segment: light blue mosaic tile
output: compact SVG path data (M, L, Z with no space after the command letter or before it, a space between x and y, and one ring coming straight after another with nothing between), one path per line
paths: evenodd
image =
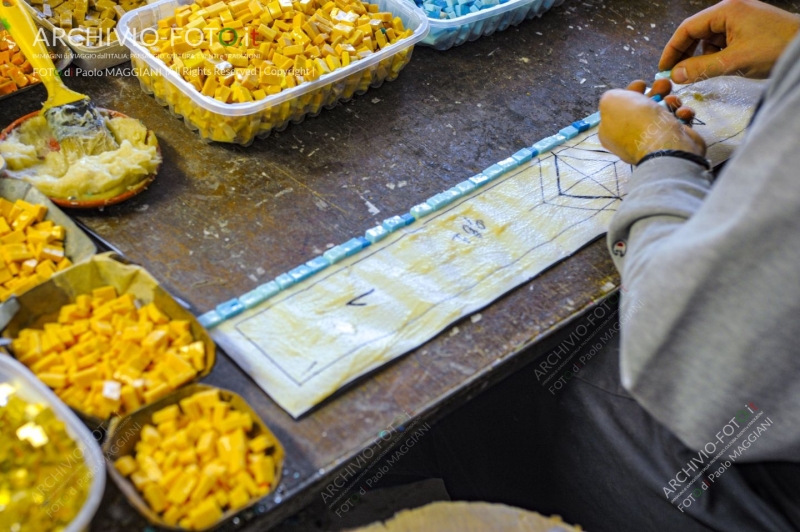
M541 140L533 145L533 148L537 150L539 154L545 153L562 144L567 140L563 135L557 134Z
M276 277L275 281L281 290L285 290L295 284L295 279L291 276L287 272Z
M222 319L226 320L239 314L245 310L245 306L240 302L238 298L234 298L230 300L220 304L215 309Z
M415 206L411 208L410 212L413 217L417 220L434 212L434 210L431 206L426 203L422 203Z
M373 244L385 238L389 234L388 231L381 226L377 226L366 231L365 238Z
M198 317L198 322L204 327L209 329L214 327L225 320L218 314L216 310L212 310Z
M512 156L501 161L496 164L500 165L504 171L508 171L516 168L519 166L519 162Z
M481 173L476 175L469 178L469 181L473 182L477 186L479 187L483 185L492 181L493 180L488 177Z
M329 260L323 256L318 256L304 264L312 270L311 274L313 275L323 270L331 265Z
M313 273L312 269L308 265L303 264L303 265L298 266L291 270L286 273L293 278L295 284L311 276Z
M589 124L590 127L594 127L598 125L599 124L601 119L600 115L599 111L583 119L585 123Z
M568 140L576 137L580 132L577 128L571 125L559 130L559 134L563 136Z
M490 181L495 179L501 175L505 172L504 168L498 164L495 164L482 171L482 174L488 177Z
M342 260L348 256L347 251L344 246L338 245L324 252L323 255L332 265Z
M519 166L520 165L531 160L534 155L534 151L529 148L523 148L511 156L518 162Z
M387 219L382 222L382 226L388 233L392 233L406 225L405 220L399 216L394 216Z
M470 193L479 187L473 182L469 180L466 180L453 187L461 191L462 195L465 195Z

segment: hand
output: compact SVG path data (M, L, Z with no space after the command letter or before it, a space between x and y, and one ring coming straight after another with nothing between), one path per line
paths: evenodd
M655 151L667 149L681 150L704 156L706 151L705 142L698 133L679 121L671 111L682 118L691 120L694 114L689 108L683 106L678 98L673 95L667 96L671 87L669 80L663 80L663 83L656 82L648 96L643 94L645 84L641 81L634 82L629 86L629 90L612 90L605 93L600 102L601 121L599 131L599 138L603 146L629 164L636 164L646 155ZM649 97L655 93L661 94L668 103L669 108L662 107Z
M680 25L666 46L659 63L659 70L672 70L672 80L676 83L689 83L719 75L735 74L750 78L761 79L767 78L776 61L800 29L800 16L788 12L755 0L724 0L687 19ZM701 49L701 55L693 57L698 45Z

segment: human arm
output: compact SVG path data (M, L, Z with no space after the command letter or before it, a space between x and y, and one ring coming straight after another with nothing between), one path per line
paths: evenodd
M741 460L797 460L800 453L800 350L797 339L797 317L800 312L800 181L800 44L798 40L775 68L775 77L761 110L744 143L713 186L703 166L669 156L647 162L635 170L628 183L628 192L609 228L609 248L625 250L623 256L612 256L621 273L624 290L622 299L621 368L623 385L649 412L691 448L699 450L717 434L747 403L753 403L777 424L761 436ZM611 129L609 108L602 118L606 132L636 136L629 128ZM631 115L625 106L614 111ZM604 139L604 144L613 150L615 145ZM624 241L624 248L613 246Z

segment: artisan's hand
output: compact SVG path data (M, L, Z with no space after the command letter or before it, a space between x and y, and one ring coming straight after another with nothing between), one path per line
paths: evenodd
M612 90L605 93L600 102L601 121L599 131L599 138L604 147L629 164L636 164L646 155L655 151L668 149L681 150L704 156L706 151L705 142L699 134L679 121L669 110L674 109L677 115L690 120L695 114L687 107L681 106L681 102L674 96L666 96L670 89L661 89L662 83L655 84L652 92L647 96L643 95L644 82L639 81L631 84L628 90ZM659 105L649 97L654 93L658 93L667 98L669 109ZM662 80L668 85L669 80Z
M685 20L678 28L666 46L659 63L660 70L672 70L672 80L677 83L688 83L716 76L734 74L750 78L761 79L768 77L774 64L800 28L800 16L755 0L725 0ZM693 57L698 45L703 55Z

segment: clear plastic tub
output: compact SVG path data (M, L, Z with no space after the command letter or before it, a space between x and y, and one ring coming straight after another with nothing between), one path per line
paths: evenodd
M145 28L155 28L158 20L172 15L177 6L193 4L193 0L163 0L134 10L122 17L117 26L118 37L131 51L131 59L142 88L146 93L154 95L157 102L168 107L175 116L182 117L189 128L197 131L202 138L213 141L230 142L248 146L256 137L264 138L274 129L281 132L290 122L300 123L307 115L316 116L324 108L330 108L383 83L394 80L410 60L414 45L428 34L429 26L425 13L407 0L377 0L380 11L390 12L401 19L405 27L413 30L413 34L367 57L316 79L258 101L247 103L227 104L203 95L179 75L154 56L134 38L135 32L140 34Z
M105 488L105 462L100 448L95 441L91 433L71 410L46 386L42 383L24 366L9 356L0 354L0 383L8 383L17 388L16 394L21 398L30 402L43 403L49 406L60 420L66 425L67 431L82 451L82 455L87 467L93 472L92 483L86 501L78 514L63 532L80 532L88 529L90 521L99 507Z
M430 31L426 38L422 40L421 45L432 47L437 50L445 50L496 32L505 30L510 26L515 26L528 19L540 16L550 9L561 5L564 0L511 0L494 7L452 19L429 19Z

